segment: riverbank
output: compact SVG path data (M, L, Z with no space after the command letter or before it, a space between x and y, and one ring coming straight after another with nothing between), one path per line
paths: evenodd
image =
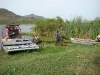
M33 51L19 52L11 54L6 54L2 51L0 51L0 75L12 74L15 75L21 75L25 74L27 75L31 74L38 75L45 75L43 74L50 75L99 75L100 73L100 46L94 45L89 45L73 44L67 44L67 46L63 46L47 43L41 43L40 45L40 49L37 51Z
M14 24L19 24L22 25L20 24L30 25L28 24L33 25L36 23L32 22L18 22L16 23L15 21ZM7 22L9 23L4 22L6 23L0 23L0 25L12 24L13 24L13 23L11 23Z

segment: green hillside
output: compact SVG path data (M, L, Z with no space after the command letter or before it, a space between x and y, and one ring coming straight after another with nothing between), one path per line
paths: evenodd
M36 14L31 14L29 15L25 15L25 17L32 17L30 18L34 17L36 19L46 19L44 17L35 15Z
M26 16L21 16L14 13L6 9L0 8L0 23L16 23L17 22L17 23L31 23L32 22L32 23L38 19L39 19L39 18L35 18L35 17L26 17ZM40 18L41 18L41 17Z

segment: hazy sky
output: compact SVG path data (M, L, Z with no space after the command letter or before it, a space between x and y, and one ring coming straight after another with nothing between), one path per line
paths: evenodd
M13 12L18 15L24 16L25 15L34 14L40 16L42 16L46 18L56 18L54 17L59 16L64 19L70 19L76 16L84 16L82 17L90 20L91 19L97 18L95 17L100 17L100 0L0 0L0 8L5 8Z

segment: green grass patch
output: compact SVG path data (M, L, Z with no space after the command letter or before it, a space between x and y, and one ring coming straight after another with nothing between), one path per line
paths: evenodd
M39 36L43 41L50 41L54 42L56 39L57 38L51 37Z
M67 46L62 46L53 44L45 43L44 42L40 44L40 51L30 51L14 53L11 54L7 54L2 51L0 51L0 75L99 75L100 73L100 62L99 64L100 58L100 46L94 45L89 45L73 44L67 44Z

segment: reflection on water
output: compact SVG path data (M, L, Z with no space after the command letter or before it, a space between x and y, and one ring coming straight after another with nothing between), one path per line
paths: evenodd
M35 25L30 24L24 25L26 24L22 24L21 26L20 24L21 32L30 32L32 27ZM0 50L1 48L1 42L2 34L2 30L4 27L4 25L0 25Z

